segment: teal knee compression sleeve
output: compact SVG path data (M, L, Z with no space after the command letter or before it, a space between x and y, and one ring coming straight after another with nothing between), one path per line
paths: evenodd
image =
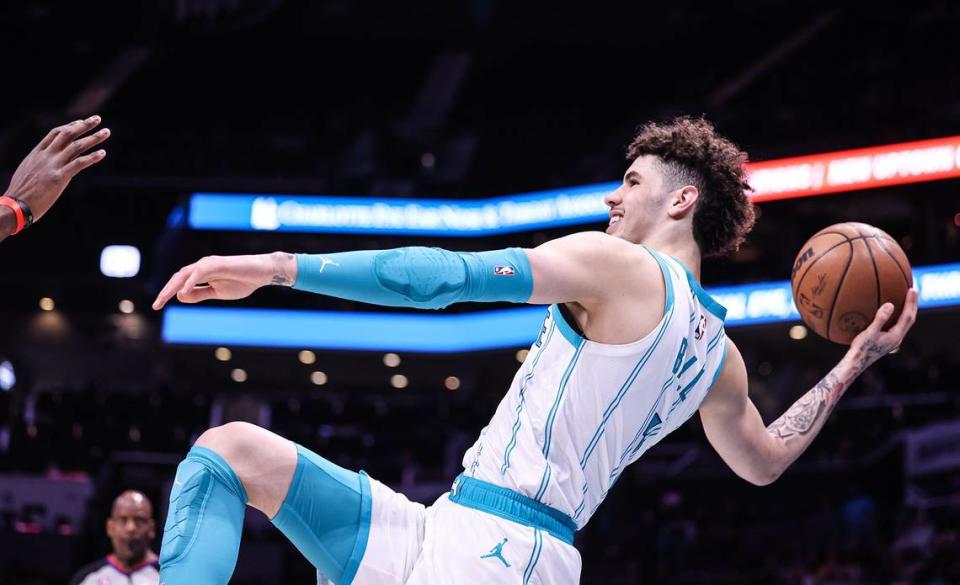
M456 302L493 302L497 301L526 302L530 297L533 287L532 272L525 252L518 248L476 253L452 252L436 248L408 247L390 250L349 252L324 255L297 255L298 276L293 288L316 293L381 305L439 309Z
M201 447L194 447L178 467L170 497L168 513L159 558L161 568L160 581L166 585L219 585L228 583L236 564L247 497L244 487L227 462L214 451Z
M348 585L352 582L365 552L372 510L369 480L363 472L358 474L344 469L298 445L298 463L285 500L272 522L320 572L338 585Z

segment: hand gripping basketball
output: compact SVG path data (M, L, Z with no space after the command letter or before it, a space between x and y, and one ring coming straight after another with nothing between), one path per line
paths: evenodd
M848 344L871 323L871 318L885 302L893 305L892 320L897 320L913 280L909 260L895 240L883 231L867 224L853 222L831 225L813 235L802 248L795 261L792 278L792 290L797 308L805 323L816 333L836 343Z
M865 369L885 355L899 348L904 338L916 320L918 308L918 292L911 287L907 293L902 312L896 322L886 330L884 329L894 312L894 304L886 303L881 306L871 324L854 338L851 344L850 352L855 358L858 366Z

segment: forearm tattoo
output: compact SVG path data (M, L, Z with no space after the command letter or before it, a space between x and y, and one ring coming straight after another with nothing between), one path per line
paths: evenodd
M767 431L773 436L786 442L807 434L816 427L818 422L831 412L847 384L840 380L836 374L830 372L812 389L791 406L782 416L767 427Z
M881 358L892 351L897 348L879 344L874 341L866 341L862 348L862 353L856 361L854 366L856 371L860 373Z
M270 283L275 286L291 286L294 284L292 279L284 272L282 265L278 263L275 268L275 272ZM294 254L283 254L288 261L296 259L295 258Z

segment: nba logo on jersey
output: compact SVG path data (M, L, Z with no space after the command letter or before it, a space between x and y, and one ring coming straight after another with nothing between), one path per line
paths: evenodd
M701 340L706 333L706 329L707 323L704 315L702 313L699 318L699 323L695 330L695 340Z
M495 275L502 276L513 276L515 273L515 269L511 266L495 266L494 271Z

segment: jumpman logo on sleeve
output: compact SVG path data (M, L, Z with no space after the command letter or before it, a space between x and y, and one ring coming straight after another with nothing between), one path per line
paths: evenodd
M320 257L321 265L318 271L321 274L327 266L331 265L340 267L340 264L335 262L332 260L321 255Z
M481 559L490 558L496 558L503 562L504 566L508 568L511 566L502 555L502 551L503 547L509 540L505 538L502 542L498 543L495 547L493 547L489 553L480 556Z

